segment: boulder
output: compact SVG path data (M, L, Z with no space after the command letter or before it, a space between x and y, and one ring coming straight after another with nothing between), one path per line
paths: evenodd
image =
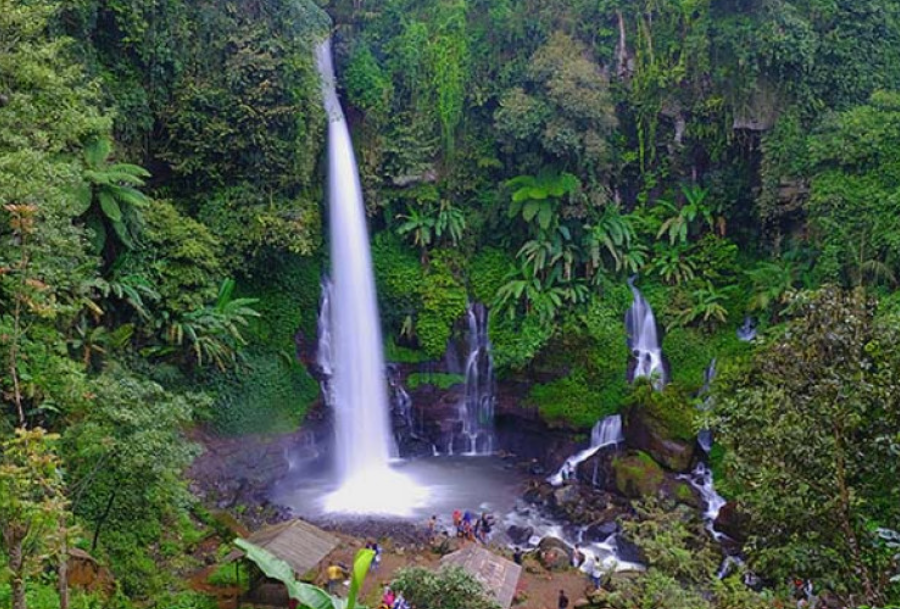
M601 522L603 521L593 523L586 528L583 534L584 541L593 542L603 542L611 535L618 531L618 524L614 521Z
M653 416L647 408L638 406L631 409L628 413L626 419L625 432L626 442L629 447L648 453L659 463L670 470L678 472L685 472L689 471L694 458L695 442L683 440L675 437L672 431L667 428L666 424Z
M648 454L641 452L616 459L613 463L616 487L621 494L630 498L638 498L644 496L656 496L661 489L665 481L665 477L662 469Z
M714 523L714 528L739 543L746 541L749 524L749 516L740 511L736 503L732 501L728 501L720 510L718 515Z
M512 543L516 545L525 545L534 533L534 527L513 525L507 529L506 533Z
M576 503L580 503L580 494L578 485L565 485L557 488L550 494L548 504L551 509L558 512L566 512L570 504Z
M689 483L683 480L673 481L670 490L671 498L692 508L699 509L703 509L703 503L697 490L692 487Z
M572 549L563 541L555 537L544 537L538 546L537 556L540 563L545 569L552 571L559 571L567 569L572 563Z
M641 550L637 545L620 535L616 539L616 554L620 560L633 563L639 563L643 562Z

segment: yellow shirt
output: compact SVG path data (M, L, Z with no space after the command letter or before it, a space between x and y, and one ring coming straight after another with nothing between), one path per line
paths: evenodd
M327 578L330 580L338 580L343 578L343 572L342 568L336 565L330 565L326 570Z

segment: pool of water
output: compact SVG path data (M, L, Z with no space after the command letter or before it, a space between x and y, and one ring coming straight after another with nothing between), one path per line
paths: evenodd
M591 563L603 569L631 569L640 567L617 559L615 536L599 541L589 542L583 539L584 529L558 521L541 509L527 505L520 499L527 477L518 467L495 457L455 457L441 456L399 461L392 464L392 473L401 476L415 488L411 493L406 484L401 485L403 496L391 497L380 485L380 478L358 480L349 492L355 495L354 508L347 512L331 510L335 492L347 493L349 489L339 489L332 479L317 465L298 466L272 493L272 501L291 508L296 515L315 521L339 522L343 519L351 520L372 515L423 524L433 515L438 516L438 531L445 530L452 534L451 514L454 510L469 511L478 514L486 511L493 514L496 524L491 542L503 545L511 545L505 533L509 526L531 527L534 533L525 545L526 551L534 551L543 537L550 536L561 539L571 546L579 545ZM369 513L364 509L367 504L373 508Z
M272 499L277 503L291 507L294 513L302 517L340 519L342 511L330 509L329 497L338 490L358 495L355 503L364 509L346 512L348 518L371 513L404 519L424 521L434 514L447 519L455 509L477 512L488 511L499 514L512 511L521 492L525 478L515 466L496 457L448 457L444 456L397 461L391 465L392 472L405 478L414 487L411 491L406 484L402 490L389 489L378 475L357 480L351 489L339 489L329 474L316 466L300 467L272 491ZM364 510L367 503L373 507L370 511Z

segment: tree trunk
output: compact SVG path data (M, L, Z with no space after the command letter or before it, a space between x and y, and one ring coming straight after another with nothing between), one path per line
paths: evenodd
M24 540L24 536L20 536L17 532L13 532L12 536L12 542L9 549L9 567L12 574L11 584L12 592L12 609L27 609L25 590L24 562L24 551L23 546Z
M619 40L616 51L617 57L617 74L620 79L624 79L628 77L628 55L626 43L626 30L624 17L621 11L618 11L617 14L619 34Z
M68 533L64 516L60 522L60 547L58 571L58 579L59 605L60 609L69 609L68 569L68 542L67 537Z
M109 515L115 499L118 488L114 488L110 496L104 512L96 522L91 548L92 553L96 551L99 539L100 531L102 526Z

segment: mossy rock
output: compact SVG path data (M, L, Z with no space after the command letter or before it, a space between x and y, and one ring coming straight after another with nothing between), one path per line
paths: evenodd
M672 491L673 498L678 502L697 509L701 508L701 502L693 488L690 484L684 481L678 481L673 484Z
M637 498L645 496L656 496L661 489L665 481L664 473L661 467L646 453L639 451L633 454L613 460L613 468L617 490L623 495L630 498Z
M671 471L684 472L689 471L694 455L694 441L690 435L687 440L683 438L684 434L672 429L668 422L657 417L650 408L641 405L631 406L626 415L624 434L628 446L648 453L659 463Z

